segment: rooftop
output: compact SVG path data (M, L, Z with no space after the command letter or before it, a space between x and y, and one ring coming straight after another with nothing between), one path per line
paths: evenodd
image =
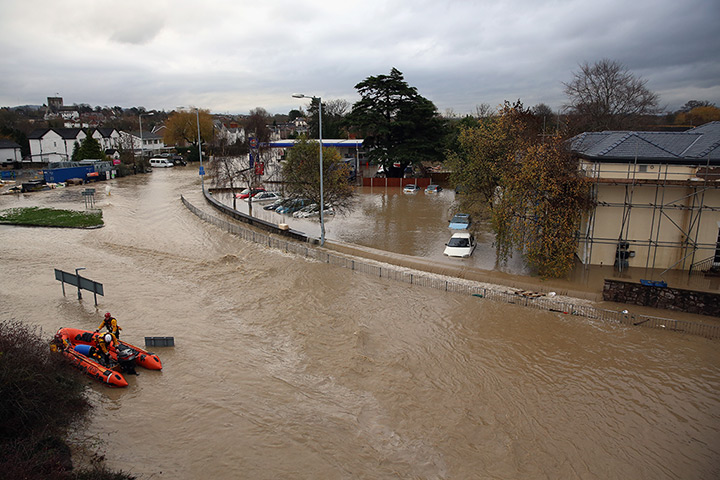
M720 165L720 122L716 121L682 132L647 132L619 131L587 132L573 137L570 141L571 151L583 158L610 163L672 163L690 165L708 164L713 165Z

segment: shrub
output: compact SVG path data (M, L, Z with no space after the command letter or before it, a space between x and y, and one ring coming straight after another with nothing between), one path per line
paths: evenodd
M70 450L64 439L70 427L81 421L89 411L91 407L84 393L86 386L84 378L65 361L63 356L50 352L48 340L43 339L37 332L20 321L0 321L0 471L5 478L21 478L30 480L54 478L71 480L77 478L110 478L119 480L135 478L123 473L108 472L100 467L96 467L91 471L72 472ZM91 476L99 469L109 474Z

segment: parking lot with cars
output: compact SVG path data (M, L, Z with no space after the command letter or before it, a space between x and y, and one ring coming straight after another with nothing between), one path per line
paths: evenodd
M326 239L355 244L401 254L425 258L442 263L492 270L495 266L495 250L492 244L493 236L487 227L479 223L473 223L470 230L473 236L473 246L468 257L451 257L443 254L453 234L458 232L458 225L453 225L455 229L450 229L450 221L465 223L465 229L471 220L466 217L455 218L455 192L451 189L434 189L429 194L423 189L418 189L410 194L406 193L399 187L392 188L362 187L357 190L355 208L346 214L325 214ZM280 213L272 209L271 203L253 203L253 216L274 223L286 223L293 229L318 237L320 228L318 216L292 215L304 208L312 210L306 202L300 202L289 207L280 207ZM519 273L524 271L519 259L511 259L506 270ZM216 198L232 206L230 195L217 194ZM237 202L237 208L248 214L247 202Z

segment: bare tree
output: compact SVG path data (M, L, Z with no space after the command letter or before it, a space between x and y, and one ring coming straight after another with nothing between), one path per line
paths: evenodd
M628 128L634 119L642 115L657 113L658 95L652 92L646 87L647 81L635 76L622 64L608 59L604 59L591 65L586 62L580 65L580 71L574 72L572 81L563 84L569 100L567 107L570 113L578 115L586 130L600 130Z
M457 118L457 114L455 112L453 108L449 107L445 109L444 118L448 119L452 119Z
M323 115L343 117L347 114L351 107L350 103L346 100L342 99L334 99L328 101L324 103L323 110L324 110Z
M496 112L490 105L486 103L482 103L475 107L475 118L480 119L488 118L493 116Z
M544 103L540 103L531 108L532 114L538 117L550 117L554 115L551 107Z
M257 139L261 143L266 143L270 141L272 132L269 126L272 121L271 117L265 109L261 107L257 107L257 108L250 110L248 118L245 125L246 132L251 136Z
M333 99L331 100L323 101L322 107L323 121L322 119L323 134L323 138L346 138L345 118L347 113L351 106L347 100L341 99ZM318 137L318 100L314 98L308 108L307 120L310 136L314 138Z
M689 112L695 108L702 107L715 107L715 104L709 101L705 100L700 101L698 100L690 100L679 109L679 112L685 113Z

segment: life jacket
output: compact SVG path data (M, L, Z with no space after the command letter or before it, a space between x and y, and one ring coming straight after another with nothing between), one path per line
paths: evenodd
M117 322L115 318L113 317L109 317L111 318L105 318L104 321L104 325L107 329L109 331L113 333L115 329L113 327L113 319L115 322L115 327L117 327Z

